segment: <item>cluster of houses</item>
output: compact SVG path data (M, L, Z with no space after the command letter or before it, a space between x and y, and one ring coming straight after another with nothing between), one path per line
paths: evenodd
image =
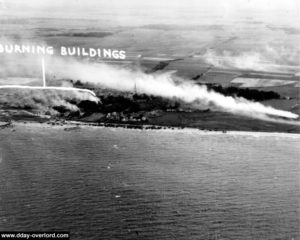
M147 122L148 120L144 114L140 113L131 113L125 114L122 112L113 112L111 113L107 113L105 117L107 119L105 120L120 122Z

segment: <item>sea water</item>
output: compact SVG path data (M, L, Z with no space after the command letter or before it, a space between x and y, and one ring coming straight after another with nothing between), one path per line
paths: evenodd
M70 231L72 239L244 239L299 239L300 214L299 203L299 173L300 139L299 135L246 133L209 133L192 130L160 130L150 131L89 127L78 128L70 131L64 131L64 127L52 127L39 124L25 124L0 130L0 231L53 231L57 230Z

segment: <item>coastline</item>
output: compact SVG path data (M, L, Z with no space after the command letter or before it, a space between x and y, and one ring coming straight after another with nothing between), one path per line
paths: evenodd
M227 131L217 130L209 130L196 128L186 127L185 128L179 127L172 127L152 125L141 125L119 124L89 123L77 121L66 121L63 123L53 125L51 122L25 121L11 121L10 125L0 128L0 132L5 129L10 129L14 131L19 127L23 128L28 126L29 127L51 128L56 129L60 129L67 132L70 131L76 131L87 128L106 129L110 129L114 131L118 129L128 131L142 131L178 133L178 132L187 133L195 133L203 135L219 135L242 136L265 137L287 137L300 139L300 133L276 132L247 131L241 131L231 130Z
M168 130L172 131L177 130L187 130L200 131L206 133L212 132L225 134L231 132L248 132L255 133L259 132L268 133L284 133L300 135L300 122L286 124L279 122L265 121L257 119L248 118L241 116L226 113L209 111L207 112L163 112L158 116L148 118L147 121L127 121L128 122L113 120L106 121L100 120L98 114L90 118L71 116L53 116L41 114L30 114L25 111L4 111L0 115L0 130L14 124L21 123L27 124L30 123L42 123L51 127L58 126L64 127L67 132L73 128L85 126L96 127L118 128L144 130L158 130L156 131Z

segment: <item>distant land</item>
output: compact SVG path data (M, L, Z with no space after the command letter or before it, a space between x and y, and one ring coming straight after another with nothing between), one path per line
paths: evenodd
M85 62L110 64L128 69L140 69L144 74L153 75L171 72L177 77L229 97L245 99L278 109L300 115L299 94L300 80L299 73L298 50L299 29L264 24L263 22L241 19L234 24L242 27L231 32L232 22L218 22L211 24L204 16L202 24L191 24L183 25L171 23L143 23L131 26L96 20L49 18L26 18L0 17L0 21L3 27L0 31L3 40L12 40L18 44L31 42L55 47L64 46L69 47L73 46L114 49L124 49L126 53L126 61L102 61L102 59L84 59ZM56 72L47 72L47 80L51 86L69 86L88 89L94 92L100 100L99 102L69 96L64 99L55 92L48 91L48 93L29 90L0 89L0 121L7 127L11 121L30 121L47 122L54 125L75 121L79 123L90 123L94 125L145 128L167 127L190 128L219 131L251 131L300 133L299 118L294 120L275 117L270 121L225 112L208 105L197 109L179 99L171 99L156 95L146 94L140 91L140 86L134 86L128 91L121 91L88 83L83 78L61 78L58 73L63 70L63 66ZM0 59L0 85L13 84L39 85L41 80L40 59L36 63L27 59L17 61L9 57ZM270 43L269 39L277 39Z

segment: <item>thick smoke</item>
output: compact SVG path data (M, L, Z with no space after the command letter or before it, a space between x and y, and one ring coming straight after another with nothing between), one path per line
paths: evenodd
M200 86L185 80L176 78L176 80L169 74L146 74L140 71L133 71L128 69L102 64L95 64L81 63L73 61L57 60L57 59L48 64L53 72L58 72L61 78L79 79L83 82L91 83L100 87L112 89L120 91L133 91L136 85L138 92L148 94L169 98L176 98L193 105L212 107L215 109L236 114L257 118L263 118L268 119L268 115L287 118L296 119L298 115L287 111L279 110L257 103L251 102L242 98L235 98L222 95L213 91L209 91L205 86Z
M86 62L79 62L71 59L52 57L46 57L46 71L48 75L55 76L56 82L60 79L67 79L78 80L104 88L112 89L123 92L132 92L136 87L139 93L159 96L171 99L176 98L197 108L203 108L207 107L217 110L262 119L269 120L269 116L274 116L295 119L299 116L288 111L279 110L243 99L226 96L220 94L209 90L204 86L200 86L186 80L175 77L168 73L152 74L146 74L138 70L133 70L105 64ZM20 90L17 98L10 95L2 95L1 102L6 101L18 105L27 103L31 106L37 106L36 108L46 111L49 106L63 106L67 109L73 110L77 110L76 104L71 104L71 99L98 101L96 98L90 99L89 94L77 92L72 93L63 91L57 92L48 92L35 90L25 93L23 97ZM41 74L41 70L40 63L34 63L31 67L21 68L6 67L6 62L2 60L1 75L16 75L21 76L25 73L34 75ZM22 62L37 62L38 56L28 57ZM11 55L11 62L17 62ZM31 99L39 99L31 103ZM54 82L48 82L50 86ZM31 74L30 69L33 69Z
M65 91L48 90L14 89L0 89L0 102L2 107L8 107L9 109L13 108L18 109L27 109L35 113L40 114L44 114L55 115L60 113L54 109L56 107L60 107L65 109L67 111L76 112L80 111L76 104L77 103L82 100L96 101L94 97L87 93L74 91L75 92Z

